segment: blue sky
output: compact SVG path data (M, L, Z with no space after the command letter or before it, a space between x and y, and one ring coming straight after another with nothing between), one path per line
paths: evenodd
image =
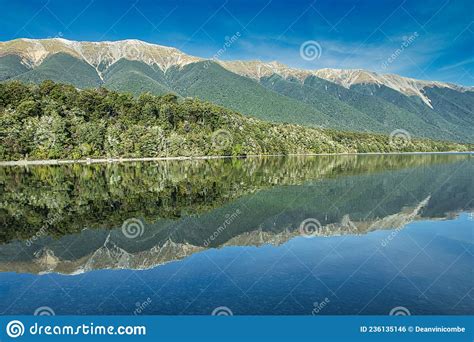
M349 0L332 1L326 0L309 1L255 0L228 1L206 0L168 1L158 0L108 1L104 0L66 1L46 0L12 1L0 0L0 40L4 41L22 37L35 38L61 37L76 40L116 40L133 38L163 45L177 47L186 53L202 57L211 57L225 44L226 40L239 32L241 36L223 53L219 54L221 59L260 59L266 61L276 60L291 66L309 69L330 68L360 68L418 78L444 81L474 86L474 0L410 1L388 0L379 1ZM300 48L307 41L316 41L319 45L318 58L308 60L301 57Z

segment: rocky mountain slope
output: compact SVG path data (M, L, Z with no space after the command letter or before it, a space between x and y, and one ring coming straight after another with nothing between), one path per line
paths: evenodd
M277 62L247 61L214 61L188 55L176 49L135 40L128 40L112 42L80 42L61 39L18 39L0 43L0 82L15 79L36 83L47 79L72 84L80 88L104 86L112 89L131 92L137 94L147 91L156 94L172 92L185 97L198 97L260 119L358 131L368 131L389 133L396 129L405 129L415 136L472 142L474 138L471 128L474 124L474 88L433 81L422 81L394 75L384 75L364 70L345 70L333 69L307 70L292 68Z

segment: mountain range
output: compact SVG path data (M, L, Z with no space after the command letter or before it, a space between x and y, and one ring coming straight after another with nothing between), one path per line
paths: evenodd
M143 270L153 268L174 261L183 259L210 248L206 246L193 245L186 241L174 241L170 238L165 240L155 231L144 239L147 243L139 244L132 240L124 238L121 229L107 230L100 229L96 230L85 229L79 234L65 236L57 240L49 238L42 238L38 241L26 252L19 256L17 252L21 243L17 241L0 247L0 272L10 272L39 274L56 273L74 275L101 269L126 269ZM327 237L354 234L360 235L383 229L401 229L413 221L427 219L421 216L420 212L428 203L429 197L411 208L404 208L400 212L377 219L360 222L352 222L347 214L340 222L331 223L321 228L321 232L317 232L313 235ZM221 248L229 246L256 246L269 245L278 246L302 235L300 230L281 227L276 227L274 232L258 229L237 234L216 247ZM67 249L72 243L75 247L81 245L80 249L74 248L73 254ZM84 241L94 241L94 243L84 243ZM455 217L458 213L449 213Z
M146 91L156 95L174 93L182 97L197 97L259 119L343 130L389 133L397 129L404 129L414 136L443 140L474 142L472 131L474 123L474 88L441 82L417 80L396 75L387 75L359 69L348 70L334 69L307 70L292 68L277 62L247 61L225 61L206 59L188 55L174 48L151 44L137 40L127 40L111 42L81 42L56 38L52 39L18 39L0 43L0 81L17 80L36 83L47 80L71 84L82 89L102 86L111 89L139 94Z

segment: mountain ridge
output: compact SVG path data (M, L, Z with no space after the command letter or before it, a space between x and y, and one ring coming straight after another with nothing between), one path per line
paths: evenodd
M173 93L181 97L197 97L220 105L248 116L279 123L292 123L306 126L388 134L396 129L404 129L416 137L466 142L474 142L474 137L470 129L474 124L474 88L442 82L417 80L396 75L382 74L360 69L330 69L308 70L293 68L278 62L246 61L226 61L202 58L188 55L175 48L158 45L132 39L119 41L89 42L70 41L62 38L47 39L18 39L0 43L0 82L18 80L29 83L38 83L47 80L69 84L81 89L103 87L136 95L147 92L157 95Z
M96 231L87 228L75 236L85 235L84 239L93 238L97 246L83 255L74 257L61 251L61 246L68 245L59 239L60 243L54 245L50 238L46 237L36 242L32 249L28 251L29 255L18 260L5 259L11 257L9 250L20 242L16 241L8 245L1 246L0 270L9 272L14 271L19 273L76 275L102 269L118 270L123 269L146 270L175 261L179 261L197 253L213 248L219 249L229 247L257 246L270 245L276 247L282 245L295 238L305 236L301 229L286 227L274 227L274 230L264 230L260 228L231 235L228 239L215 246L195 245L186 241L173 241L170 236L166 241L154 236L147 237L147 243L137 249L134 241L131 248L123 238L120 228L107 231L100 229ZM381 217L374 218L369 220L352 222L347 214L340 221L321 226L319 230L312 233L313 237L334 237L350 235L362 235L381 230L401 230L411 223L420 220L427 220L419 214L428 204L430 196L412 206L401 208L399 212ZM441 219L450 219L448 214ZM456 218L459 213L452 213Z
M404 92L411 91L421 97L422 95L411 87L405 89L393 80L403 81L407 87L410 83L416 87L427 86L455 89L461 91L474 91L473 87L464 86L448 82L420 80L413 78L401 76L394 74L381 74L376 72L358 68L350 69L325 68L319 69L303 69L291 67L276 61L266 62L259 60L237 60L227 61L210 59L189 55L176 48L147 42L135 39L129 39L113 41L77 41L60 38L35 39L21 38L0 43L0 56L21 52L22 43L29 44L28 48L36 47L38 49L29 53L21 53L25 63L30 66L37 66L49 55L60 52L73 53L97 69L106 58L110 59L109 67L122 58L142 61L149 65L158 65L164 72L172 66L184 66L188 64L207 60L216 62L228 70L243 76L254 78L260 78L269 74L277 74L286 78L291 76L303 79L311 75L320 77L338 84L348 87L354 84L367 82L388 85L381 80L386 79L393 89Z

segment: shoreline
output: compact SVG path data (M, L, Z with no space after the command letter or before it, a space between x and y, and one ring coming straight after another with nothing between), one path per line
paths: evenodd
M354 153L331 153L297 154L280 154L258 155L236 156L193 156L187 157L183 156L171 157L154 157L132 158L102 158L92 159L92 158L73 160L64 159L30 160L0 161L0 167L9 166L24 166L47 165L58 165L81 164L89 165L92 164L102 164L106 163L110 164L115 163L144 162L163 161L201 160L224 159L239 159L265 157L281 157L304 156L339 156L362 155L403 155L434 154L466 154L470 155L474 153L474 151L449 151L447 152L376 152Z

